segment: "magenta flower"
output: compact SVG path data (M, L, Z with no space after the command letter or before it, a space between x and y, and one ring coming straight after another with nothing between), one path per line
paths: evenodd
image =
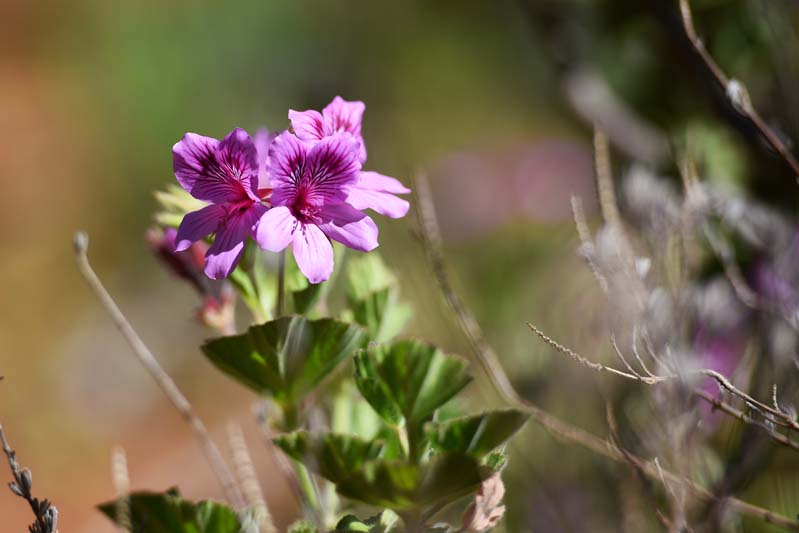
M337 96L320 112L313 110L300 111L290 110L289 117L296 136L307 143L313 144L336 133L347 132L354 136L359 142L359 158L362 165L366 160L366 149L361 133L362 118L365 108L365 103L358 101L349 102ZM395 195L412 192L397 179L374 172L359 172L358 180L351 189L347 202L358 210L371 209L390 218L401 218L409 211L409 202Z
M348 132L339 132L325 137L313 144L305 143L289 132L284 132L275 138L270 146L267 164L267 170L273 190L271 199L272 207L261 219L256 231L255 239L262 248L275 252L281 251L291 244L295 259L302 272L312 284L328 280L334 266L332 245L328 239L333 239L355 250L369 251L377 247L378 229L372 219L348 203L347 199L358 180L360 169L360 141Z
M186 215L178 228L176 251L188 250L192 243L214 233L214 241L206 253L205 272L208 277L215 279L225 278L234 270L242 254L247 237L252 234L259 219L268 208L260 203L269 190L259 190L259 169L257 149L245 130L236 127L222 141L188 132L173 148L173 160L175 176L183 188L196 198L211 204Z

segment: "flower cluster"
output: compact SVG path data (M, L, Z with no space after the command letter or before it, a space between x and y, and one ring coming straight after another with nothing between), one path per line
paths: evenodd
M273 136L261 129L252 139L243 129L235 128L222 141L188 132L173 148L174 171L179 184L195 198L209 203L206 207L186 214L177 230L176 251L186 250L195 242L213 234L214 238L205 255L205 273L209 278L220 279L229 276L241 257L248 237L252 237L261 248L278 253L290 246L298 267L312 284L328 280L333 270L333 251L331 239L357 250L370 251L378 246L378 229L373 220L362 211L368 209L393 218L403 217L409 209L409 202L395 195L411 192L396 179L363 169L367 154L361 131L361 122L365 107L362 102L350 102L337 97L321 111L288 111L292 129Z

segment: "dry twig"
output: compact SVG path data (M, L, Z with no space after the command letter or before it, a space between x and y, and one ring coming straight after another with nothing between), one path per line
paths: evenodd
M708 490L692 481L665 470L659 471L652 462L637 457L630 453L624 454L604 440L584 430L556 417L521 397L513 387L499 362L497 355L485 340L479 325L452 286L442 252L442 241L427 180L423 175L417 175L414 181L415 187L416 207L421 239L428 261L444 298L452 310L464 334L471 344L475 357L489 379L498 395L506 402L528 413L533 421L559 440L580 446L619 463L631 462L649 477L659 480L661 476L670 483L685 487L695 498L705 501L718 501L717 497ZM799 531L799 521L735 498L725 498L725 503L735 511L782 527L788 530Z
M191 405L172 379L162 368L153 354L138 335L105 288L88 261L88 236L84 233L76 233L74 240L74 247L79 270L107 312L130 346L140 362L148 371L180 414L193 430L208 460L222 487L229 502L237 509L243 508L245 504L241 493L219 449L212 440L204 423L195 413Z
M783 140L768 125L753 106L746 87L736 80L728 77L723 71L710 54L695 29L689 0L679 0L679 5L684 31L694 50L700 58L709 74L727 96L734 108L742 115L755 127L766 142L792 170L797 177L799 177L799 163Z

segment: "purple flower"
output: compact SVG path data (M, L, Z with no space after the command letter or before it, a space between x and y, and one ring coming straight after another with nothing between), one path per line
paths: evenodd
M188 250L192 243L214 233L214 241L206 253L205 274L212 279L226 278L236 266L243 252L246 239L253 232L258 220L268 208L261 204L261 197L269 191L259 191L259 167L256 146L244 130L236 127L222 141L188 132L173 148L173 160L175 176L183 188L196 198L211 204L186 215L178 228L176 251Z
M296 136L304 142L312 144L332 135L343 132L349 133L359 141L359 158L362 165L366 160L366 149L361 133L362 118L365 108L365 103L358 101L349 102L337 96L320 112L313 110L300 111L290 110L289 117ZM358 209L371 209L390 218L401 218L408 212L409 202L394 195L412 192L396 179L373 172L359 172L358 180L352 188L347 203Z
M356 250L369 251L377 247L378 228L371 219L346 201L357 181L361 169L360 154L360 141L348 132L339 132L325 137L313 144L304 143L292 133L284 132L275 138L270 146L267 164L267 170L273 190L271 199L272 207L260 220L255 237L260 247L277 253L291 244L295 259L302 272L312 284L327 280L333 269L333 250L329 238Z

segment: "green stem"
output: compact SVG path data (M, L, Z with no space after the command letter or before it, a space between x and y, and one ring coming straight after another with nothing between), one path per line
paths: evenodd
M296 460L292 460L298 483L307 503L314 513L318 521L322 519L322 511L317 492L317 487L308 470L303 464Z
M278 264L278 273L277 280L278 282L277 295L276 316L279 317L283 316L284 309L285 289L285 249L279 253Z

